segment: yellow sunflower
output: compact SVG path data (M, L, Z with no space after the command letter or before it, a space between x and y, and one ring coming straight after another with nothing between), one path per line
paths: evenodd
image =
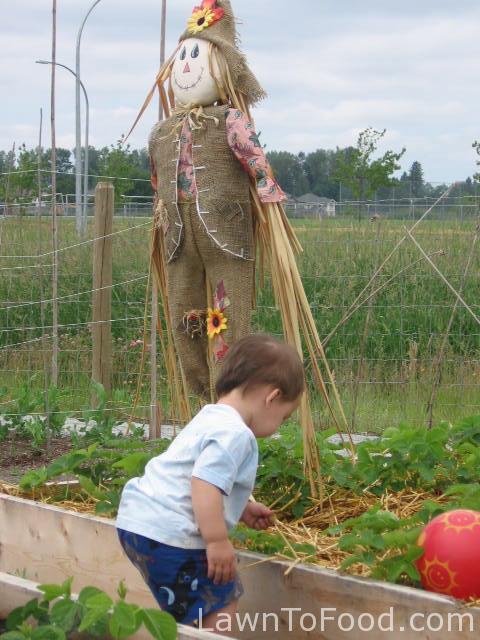
M194 35L201 32L205 29L209 27L212 23L216 21L216 16L214 11L210 8L200 8L192 14L188 21L188 30L190 34Z
M207 333L209 338L212 339L217 335L218 335L227 328L227 319L221 310L217 308L213 309L209 309L207 319Z

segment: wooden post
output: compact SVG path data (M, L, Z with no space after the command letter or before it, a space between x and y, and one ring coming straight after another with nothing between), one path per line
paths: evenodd
M93 266L93 298L92 302L93 310L92 341L93 345L92 368L92 379L102 384L108 394L111 390L112 374L111 304L112 268L112 238L114 203L114 188L111 183L99 182L95 190L95 236Z

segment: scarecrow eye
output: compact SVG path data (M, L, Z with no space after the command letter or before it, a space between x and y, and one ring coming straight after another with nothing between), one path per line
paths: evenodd
M192 51L191 56L192 58L196 58L199 56L199 52L200 53L198 44L196 44Z
M184 47L181 52L180 58L182 61L185 60L186 56L186 47Z

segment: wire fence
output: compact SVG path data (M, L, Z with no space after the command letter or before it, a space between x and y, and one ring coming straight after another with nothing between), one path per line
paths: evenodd
M376 432L401 421L428 424L442 419L453 420L480 412L480 257L478 247L480 198L459 196L436 199L386 200L336 203L330 215L319 202L301 210L292 204L286 207L305 251L299 257L299 268L321 338L327 338L326 350L347 413L355 430ZM0 205L0 385L8 402L26 388L34 394L42 391L50 361L53 330L51 319L51 279L52 261L50 214L51 202L29 202ZM145 369L140 373L140 356L143 346L152 202L147 198L117 200L113 233L113 269L111 327L113 339L113 392L109 410L123 414L131 404L138 383L142 391L138 411L148 417L150 376L148 354ZM58 299L59 311L59 388L61 409L77 415L90 403L92 370L93 202L89 202L88 237L80 240L76 236L73 203L59 198L60 231ZM258 291L253 328L281 336L281 323L267 276L265 287ZM314 396L314 409L319 427L329 426L329 418L319 397ZM161 360L158 364L159 398L167 411L165 371ZM415 230L415 238L425 255L405 232L431 208L430 212ZM362 305L351 306L368 284ZM372 282L371 277L404 238ZM152 313L148 305L147 322Z

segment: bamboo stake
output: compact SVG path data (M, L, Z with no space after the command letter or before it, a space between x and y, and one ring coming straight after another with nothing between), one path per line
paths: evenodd
M438 355L433 365L434 377L430 398L427 407L427 424L430 430L433 426L433 412L434 404L441 378L441 364L444 357L449 337L458 308L460 302L457 298L453 307L447 328L446 329ZM464 289L473 259L475 251L480 235L480 225L477 225L470 252L467 261L460 286L460 294L463 294Z
M50 428L49 391L49 379L48 350L47 341L45 337L45 326L46 322L45 309L44 274L43 259L39 260L38 275L40 287L40 296L41 300L40 307L40 318L42 330L42 354L44 373L44 401L46 417L47 431L47 447L50 447ZM41 247L42 239L41 227L42 223L41 211L42 207L42 190L41 177L42 143L43 113L43 109L40 107L39 139L37 153L37 178L38 200L39 211L38 218L38 246Z
M56 66L56 24L57 4L56 0L52 0L53 4L52 9L52 54L51 77L51 142L52 198L52 240L53 258L52 281L52 368L51 381L54 386L58 386L58 358L59 348L58 325L58 228L56 198L56 142L55 119L55 88Z
M360 381L363 371L365 357L366 345L369 334L370 326L373 310L373 302L374 298L373 296L369 298L367 313L365 321L364 329L360 345L360 352L356 378L354 384L351 425L352 432L355 432L357 413ZM379 260L380 222L378 216L375 219L376 225L376 249L375 264L377 267Z
M390 283L425 260L420 258L398 272L392 276L376 289L364 300L360 302L345 316L342 319L337 325L335 329L335 333L340 327L345 325L352 316L363 306L378 294L382 290L387 287ZM430 257L434 257L438 255L445 255L444 249L430 254ZM325 346L325 340L322 344Z
M456 296L458 300L465 308L475 321L480 325L480 319L474 312L458 291L457 291L426 253L424 250L411 233L407 231L407 233L410 238L427 261L432 267L446 285L452 292Z
M398 242L382 263L374 273L365 287L358 295L347 311L346 316L351 317L355 311L359 302L368 290L387 264L406 240L408 237L408 232L398 241ZM409 230L412 233L420 224L441 201L443 199L447 197L456 185L454 182L437 200L415 223ZM323 346L326 347L339 328L344 324L344 320L342 318L323 341Z
M158 439L161 435L160 431L161 419L160 408L158 404L157 389L157 327L159 319L158 314L158 288L155 279L152 283L151 314L150 337L150 421L149 439ZM161 23L160 52L160 67L163 67L165 60L166 20L166 0L162 0ZM161 95L159 98L159 121L163 120L164 114L164 109Z

